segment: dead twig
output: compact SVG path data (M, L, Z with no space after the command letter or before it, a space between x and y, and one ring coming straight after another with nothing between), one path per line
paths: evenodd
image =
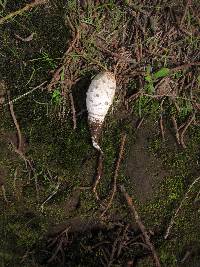
M69 94L69 96L71 105L71 109L73 122L73 129L75 130L77 126L76 116L76 112L74 102L73 95L71 91Z
M44 86L47 82L46 80L45 82L44 82L37 86L33 88L29 91L25 93L24 94L19 96L5 104L3 105L6 106L11 104L9 103L14 103L19 100L28 95L32 93L36 90Z
M190 118L189 119L182 131L180 135L180 143L184 149L185 148L186 148L185 142L184 141L184 137L186 132L188 128L194 120L195 118L196 113L194 112Z
M107 206L103 212L102 211L101 217L103 217L111 206L117 189L117 179L119 171L119 169L122 158L124 150L125 143L127 135L125 134L124 134L121 141L120 149L118 158L115 170L114 177L113 186L111 196Z
M63 57L63 62L61 66L57 69L53 75L53 76L50 83L49 84L47 88L49 92L50 91L52 90L52 89L57 83L60 79L61 77L61 72L63 71L64 67L68 62L68 60L71 60L68 57L69 53L71 52L74 47L76 43L79 39L79 30L77 30L77 34L76 35L70 44L70 45L66 51Z
M173 68L169 70L171 71L170 72L171 74L177 72L177 71L189 68L193 66L200 66L200 62L190 62L192 63L187 63Z
M140 218L140 217L133 203L133 201L131 197L130 197L126 191L124 186L122 184L119 188L125 198L130 209L131 210L133 219L135 220L139 227L144 237L146 243L151 251L152 254L155 262L156 267L161 267L161 265L158 257L153 244L151 243L150 238L146 229Z
M110 255L109 260L107 263L107 267L111 267L115 258L116 257L114 257L117 250L117 246L121 238L120 237L120 232L119 232L117 237L114 242L112 246L112 250Z
M8 95L10 111L13 121L17 131L18 140L18 144L17 148L11 141L11 143L13 147L15 152L24 160L26 167L29 166L32 172L34 169L30 160L26 158L26 157L23 152L22 143L22 136L20 128L15 115L13 106L13 102L11 101L10 100L10 93L8 90Z
M17 131L18 139L18 143L17 150L21 152L22 152L22 136L19 125L16 118L14 111L13 104L10 100L10 91L7 92L8 96L10 111L13 121Z
M28 4L21 9L18 10L11 13L0 19L0 25L4 23L18 15L22 15L24 12L28 11L33 8L37 6L46 4L49 1L47 0L36 0L32 2L33 3Z
M62 254L62 260L64 264L64 257L65 259L64 251L63 251L66 246L67 245L71 243L71 241L69 239L68 232L69 234L70 227L68 227L56 237L53 240L49 245L48 247L52 247L53 246L57 243L57 245L52 255L48 261L48 263L50 263L54 261L60 252L61 256Z
M7 198L6 193L5 187L2 183L1 188L2 192L4 201L5 201L7 205L9 202Z
M179 206L176 210L174 216L172 217L168 227L165 234L164 238L167 239L169 236L172 228L178 215L178 214L186 200L189 198L189 193L190 195L191 190L196 183L200 181L200 177L197 177L189 187L189 188L184 197Z
M176 140L179 145L180 145L180 138L178 128L176 119L174 115L173 114L171 118L172 120L173 125L175 132Z
M16 38L24 42L28 42L32 41L34 36L36 33L34 32L28 36L24 38L16 34L15 35Z
M138 130L141 126L144 121L145 117L142 117L139 121L139 122L136 127L136 130Z

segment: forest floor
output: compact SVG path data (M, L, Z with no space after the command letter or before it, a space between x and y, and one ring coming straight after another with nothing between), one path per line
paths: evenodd
M0 0L0 188L0 231L1 235L0 254L0 267L85 266L119 266L152 267L200 266L200 78L200 4L198 0L189 1L115 1L37 0L33 2L25 0L20 1ZM116 75L117 89L114 102L104 123L100 142L104 152L103 171L102 176L97 186L98 199L92 189L97 175L98 165L98 154L93 147L87 121L86 92L93 76L102 71L111 71Z

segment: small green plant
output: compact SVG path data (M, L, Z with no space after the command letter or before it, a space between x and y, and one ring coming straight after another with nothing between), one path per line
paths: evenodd
M148 96L142 95L136 101L135 106L134 104L134 109L141 119L144 116L149 115L157 116L155 115L157 115L159 110L160 110L160 104L158 100L156 99L152 99L152 98Z
M30 60L33 62L38 62L36 61L42 62L52 69L52 70L56 69L57 66L55 62L55 59L51 58L49 54L45 52L42 52L41 56L37 58Z
M170 69L168 68L164 68L166 67L161 68L161 69L154 73L152 73L152 68L149 64L146 69L145 82L146 80L145 88L144 88L146 93L147 93L151 94L155 92L155 88L154 86L155 82L159 81L158 80L158 79L163 78L169 75L170 71Z
M58 105L60 104L62 100L62 96L61 93L60 88L56 88L52 93L51 100L53 104Z
M183 121L190 115L193 110L193 106L191 102L191 101L184 99L178 99L177 102L179 106L180 110L179 115L178 113L178 118L182 121Z

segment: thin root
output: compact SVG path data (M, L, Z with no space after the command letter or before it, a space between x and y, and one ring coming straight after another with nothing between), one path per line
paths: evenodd
M118 158L115 170L114 177L113 186L111 196L107 206L103 212L102 211L101 217L105 217L104 216L108 210L111 206L117 189L117 179L119 171L119 169L122 158L124 150L125 143L127 135L125 134L124 134L121 141L120 149Z

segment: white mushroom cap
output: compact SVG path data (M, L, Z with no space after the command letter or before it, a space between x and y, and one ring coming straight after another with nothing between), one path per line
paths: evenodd
M113 101L115 93L116 87L116 82L115 78L113 74L109 72L103 72L94 77L94 79L92 80L88 90L87 93L86 103L87 107L88 115L88 119L92 137L92 142L94 147L102 153L101 149L98 143L99 136L101 132L102 125L109 108L111 105Z
M88 119L92 121L98 121L103 123L105 117L108 111L108 110L112 103L114 98L116 87L116 82L115 78L113 74L109 72L104 72L99 74L92 80L92 81L87 92L86 105L87 105L88 115Z

